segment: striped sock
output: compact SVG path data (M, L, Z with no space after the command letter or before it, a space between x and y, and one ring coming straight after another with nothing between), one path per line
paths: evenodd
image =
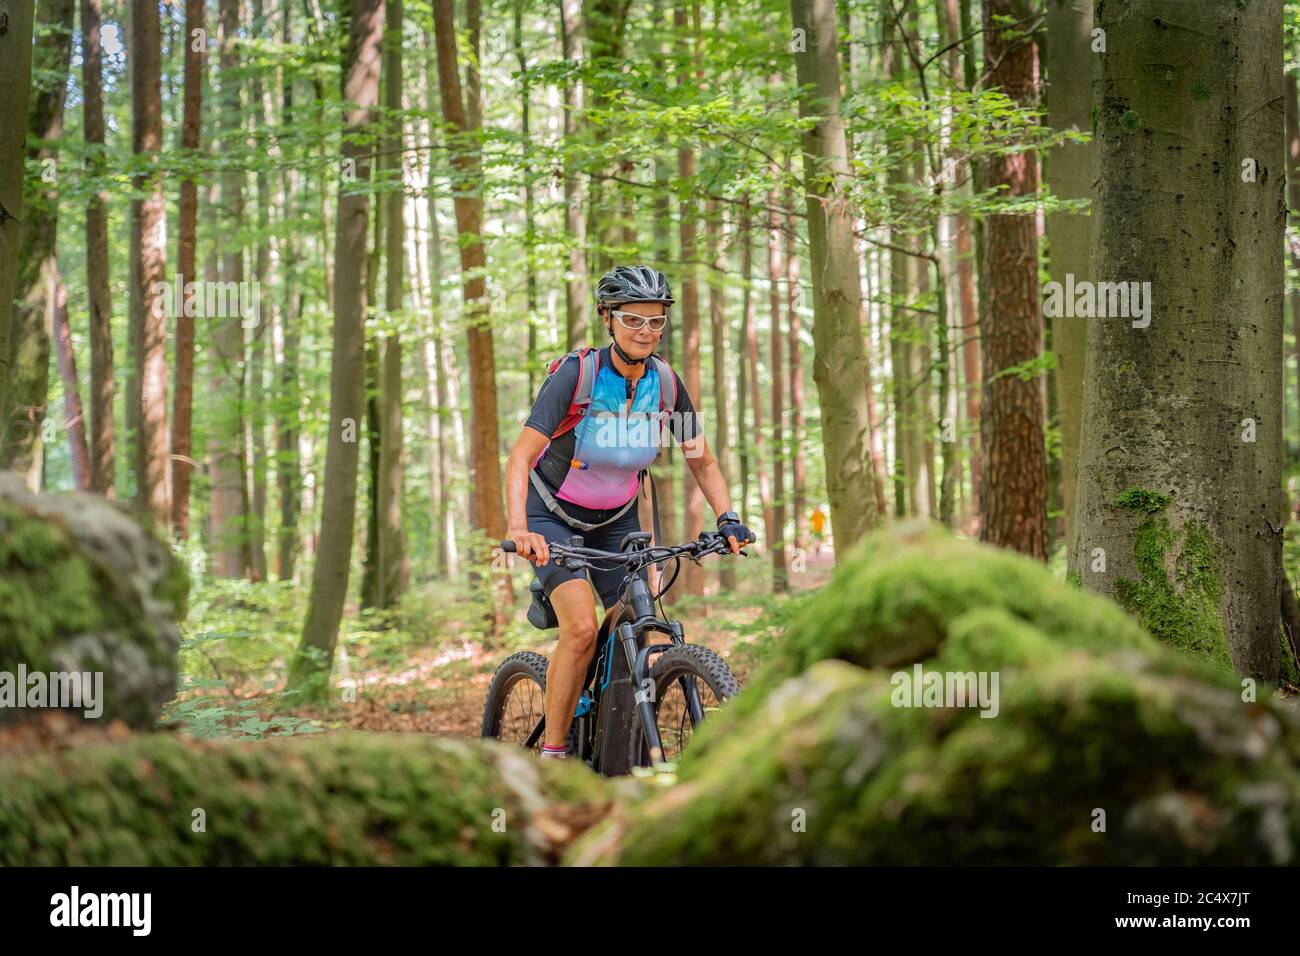
M541 753L541 758L567 758L567 747L563 745L557 747L553 747L549 745L543 745Z

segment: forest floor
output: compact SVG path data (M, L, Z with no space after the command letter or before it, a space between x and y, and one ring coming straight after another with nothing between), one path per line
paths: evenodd
M191 612L181 653L182 690L165 710L162 724L195 736L248 738L339 731L427 733L445 737L479 737L485 696L496 667L508 654L528 650L550 655L557 632L536 630L526 622L527 604L520 600L505 631L488 639L473 603L431 586L423 591L414 587L407 619L399 626L371 623L350 606L335 658L333 699L327 704L291 703L283 694L283 679L305 608L296 603L301 592L237 583L201 592ZM828 545L816 553L810 546L803 561L790 576L790 594L772 595L769 585L770 556L756 554L737 566L739 584L733 592L665 602L667 616L682 620L688 642L707 645L726 659L742 684L763 656L764 643L777 635L800 604L830 578L835 556ZM515 581L516 595L525 599L528 576L520 572Z
M357 654L340 659L335 681L355 680L355 700L324 707L298 707L289 712L295 717L318 720L325 729L379 732L418 732L447 737L474 738L480 736L484 702L495 668L507 654L527 650L549 656L555 645L555 631L542 632L528 627L532 639L505 649L487 646L480 640L465 638L448 646L412 649L409 659L371 661ZM707 598L665 607L669 615L683 621L688 642L707 645L726 660L743 684L760 657L761 638L772 636L771 622L761 622L772 596L761 594L745 595L743 591L724 600ZM809 550L805 572L790 575L792 593L815 590L829 579L834 560L830 547L815 555ZM528 606L521 604L514 613L523 621Z

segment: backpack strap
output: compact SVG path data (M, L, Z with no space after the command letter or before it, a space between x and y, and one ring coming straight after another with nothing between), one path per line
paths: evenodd
M599 350L589 347L582 347L553 362L547 374L554 374L570 356L577 356L580 363L578 378L568 411L551 437L552 440L573 429L586 414L591 403L594 386L599 369Z
M667 361L661 357L657 352L650 356L658 375L660 395L660 412L671 412L675 407L677 396L676 377Z

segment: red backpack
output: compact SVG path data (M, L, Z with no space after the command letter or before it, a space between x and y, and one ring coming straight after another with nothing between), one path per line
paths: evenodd
M556 372L570 356L579 356L580 370L577 383L567 413L551 436L552 440L573 429L588 412L599 367L601 349L585 345L549 363L547 370L548 377ZM658 374L660 395L659 408L661 414L674 408L676 403L676 377L667 361L656 353L651 355L649 361L653 363Z

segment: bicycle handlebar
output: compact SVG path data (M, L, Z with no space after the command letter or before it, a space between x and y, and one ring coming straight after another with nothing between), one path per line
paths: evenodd
M548 543L548 549L566 567L576 569L595 561L647 565L682 556L695 560L713 554L729 553L731 547L719 531L703 531L696 541L684 545L648 547L619 552L608 552L558 541ZM517 553L514 540L505 539L500 542L501 550L510 553ZM748 557L748 552L742 548L740 554Z

